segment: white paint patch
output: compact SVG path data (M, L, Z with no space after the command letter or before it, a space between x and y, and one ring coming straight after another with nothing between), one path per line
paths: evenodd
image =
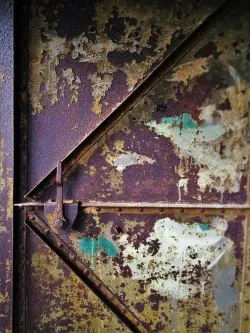
M124 263L130 267L133 279L146 280L150 282L150 288L155 290L162 295L169 295L176 299L186 299L196 293L198 288L204 291L204 285L209 279L209 271L214 268L225 254L232 247L233 243L225 234L227 227L227 220L215 216L211 222L211 227L204 224L195 223L191 224L180 223L172 219L168 218L161 219L156 221L153 231L148 238L146 245L141 244L138 249L134 248L132 244L128 242L128 235L124 234L119 241L119 245L124 245L123 255L124 259ZM152 244L158 244L158 251L152 251ZM201 284L193 283L195 277Z
M179 197L179 201L181 201L181 191L183 190L186 195L188 192L188 179L186 178L181 178L178 182L178 187Z
M163 122L159 123L155 121L149 121L146 125L153 129L158 135L162 135L170 139L177 148L179 156L184 163L186 171L189 169L190 157L193 159L194 163L200 167L198 174L198 185L201 191L214 188L221 193L227 191L230 193L235 193L239 192L242 175L242 168L243 158L248 156L246 145L245 143L240 149L238 137L242 136L246 124L246 120L234 119L234 113L231 111L218 111L221 117L221 123L212 123L212 114L215 110L213 105L208 105L203 110L201 114L201 118L204 122L203 124L194 128L187 128ZM221 142L225 145L223 157L220 153ZM234 134L228 136L228 131Z
M118 171L122 171L128 167L128 166L137 165L142 165L146 163L152 164L156 161L146 156L137 154L136 152L125 152L116 156L112 159L112 163L116 168Z

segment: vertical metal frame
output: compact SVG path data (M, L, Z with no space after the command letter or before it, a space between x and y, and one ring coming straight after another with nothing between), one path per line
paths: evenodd
M27 47L25 42L27 39L27 28L28 23L27 16L27 7L26 0L19 3L15 2L15 12L14 10L15 26L14 40L15 42L15 79L14 84L15 90L14 95L15 105L14 128L14 164L15 168L14 179L14 203L24 199L24 196L27 190L27 125L28 121L27 116L27 97L26 88L28 80L27 73ZM13 278L13 332L26 332L25 321L26 316L25 314L26 308L25 304L26 292L26 234L25 213L24 209L14 209L13 241L14 245L13 250L13 269L14 273Z
M13 58L13 7L14 1L10 0L1 0L0 3L0 245L1 249L0 264L0 328L1 332L12 332L12 241L13 211L13 123L13 110L14 109L13 96L14 91L13 84L14 77Z

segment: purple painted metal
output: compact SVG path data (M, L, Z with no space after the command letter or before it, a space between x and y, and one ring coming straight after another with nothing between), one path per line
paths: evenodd
M128 331L110 312L106 311L99 299L91 300L90 291L72 276L74 271L123 322L135 332L191 331L197 333L240 331L243 284L247 287L249 283L244 265L249 262L244 246L249 217L246 164L247 160L245 135L249 97L249 73L245 70L249 65L248 47L249 13L240 6L221 22L219 17L212 28L203 31L206 36L196 45L200 33L190 39L160 75L150 76L147 86L140 91L138 87L173 50L178 47L217 6L216 2L176 1L168 3L143 1L136 4L130 1L75 1L78 11L70 4L36 0L30 5L29 44L29 186L33 186L63 158L107 118L135 90L139 91L134 103L126 105L114 121L110 123L95 141L89 136L85 146L74 159L68 158L64 168L64 199L82 200L84 206L103 206L94 208L81 208L75 223L62 230L55 230L56 202L41 204L27 214L27 224L71 269L70 271L29 233L26 240L28 249L27 332L46 332L52 327L59 332L72 331L107 332ZM48 190L42 182L43 201L56 198L56 184ZM58 175L60 212L62 213L62 185L60 171ZM209 210L197 209L198 205L210 206ZM178 210L170 205L191 207ZM68 215L65 204L64 217Z
M246 11L241 20L232 13L225 22L219 23L168 73L130 109L126 109L115 124L97 143L90 147L83 148L75 162L65 174L65 182L64 187L66 200L80 200L87 203L96 202L135 203L157 203L177 205L188 204L212 204L247 205L248 181L248 146L247 135L250 97L249 93L250 77L247 70L250 60L246 53L238 52L238 44L228 53L228 46L237 44L238 34L242 36L241 46L244 51L248 46L248 29L249 11ZM54 199L55 195L55 185L47 193L42 200ZM229 30L228 21L236 23L237 29Z
M1 332L11 332L12 328L12 239L13 207L13 2L1 0L0 3L0 88L0 175L0 242L1 246L0 267L0 328Z
M29 85L30 105L29 128L29 188L33 187L49 172L54 168L58 160L62 160L67 155L115 110L154 69L180 45L219 5L222 1L204 1L200 2L183 0L163 2L159 0L153 2L142 0L136 3L132 1L114 1L106 0L97 2L90 0L84 2L78 1L62 4L58 1L46 1L35 0L31 1L30 12L31 20L29 26L30 35L29 40Z

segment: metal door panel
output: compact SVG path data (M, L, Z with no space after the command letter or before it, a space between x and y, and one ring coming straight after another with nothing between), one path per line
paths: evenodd
M85 333L100 332L113 333L122 332L127 333L131 332L89 289L36 235L31 230L28 235L27 270L27 295L26 332L30 333L43 332L53 332L60 333L64 332Z
M90 288L86 302L92 305L89 294L93 292L98 317L107 316L111 330L119 330L120 320L135 333L157 332L226 333L236 332L249 333L249 219L248 164L249 72L249 6L242 2L241 6L228 3L214 14L217 19L196 30L200 22L217 8L214 2L210 5L187 2L149 4L143 1L138 8L129 2L110 3L105 1L89 2L78 6L78 12L73 5L63 5L49 1L32 3L29 30L29 60L28 161L29 187L35 186L26 196L34 201L19 204L25 208L27 225L67 264L68 268L53 256L29 232L26 245L28 251L27 326L31 331L37 327L45 331L53 327L59 331L84 329L81 325L91 317L78 306L84 303L77 299L79 288ZM65 315L65 308L70 308L68 320L57 317L55 301L60 304L59 310ZM32 285L39 300L45 297L46 303L33 307ZM94 332L102 331L99 320L95 316L90 324ZM74 208L74 219L63 219L70 206ZM112 312L103 313L98 310L103 302ZM79 285L72 273L79 277L84 284ZM128 34L138 25L138 34ZM133 51L136 41L142 50ZM52 298L44 295L56 289ZM57 176L55 170L46 175L57 163ZM176 29L184 34L176 38ZM145 88L140 90L139 84L146 82ZM133 92L138 93L134 99L129 95ZM70 296L75 300L71 309ZM47 317L48 308L54 312ZM163 61L164 67L156 67ZM169 39L168 49L164 43ZM60 160L65 157L62 167Z
M221 204L242 205L247 204L247 187L248 143L247 139L249 122L250 80L248 68L250 61L248 53L249 10L240 17L234 13L230 15L202 40L130 110L125 110L121 118L105 136L89 149L82 148L82 155L65 174L65 199L75 199L84 202L158 203L185 204ZM55 199L55 187L47 193L43 199Z
M156 1L152 2L146 1L133 2L123 1L79 1L64 3L57 1L38 1L30 1L29 26L29 81L28 85L29 93L29 187L33 187L49 172L53 169L57 161L62 159L67 155L131 94L134 90L160 63L164 59L217 8L222 1L173 1L169 2Z
M13 12L12 1L0 1L0 33L1 37L0 44L1 49L0 64L0 153L0 247L1 251L0 266L0 331L6 333L10 333L12 328L12 286L11 282L12 278L12 235L13 213Z
M102 208L101 213L98 208L86 208L79 215L70 233L63 231L59 232L59 236L94 272L135 314L150 332L164 332L168 331L187 332L204 332L206 327L208 332L233 332L240 331L241 321L241 307L245 300L242 296L244 256L244 248L246 239L247 221L246 215L239 210L238 214L229 210L225 212L220 212L196 210L160 209L144 209L134 208L132 212L124 211L117 208ZM54 223L48 219L49 225ZM42 218L46 221L47 216Z

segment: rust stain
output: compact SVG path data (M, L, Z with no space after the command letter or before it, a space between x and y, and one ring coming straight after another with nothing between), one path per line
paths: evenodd
M131 214L100 214L84 215L84 224L79 224L77 230L72 231L68 238L69 243L95 271L97 275L133 309L141 320L153 331L159 332L174 329L180 332L186 332L186 328L193 329L195 333L202 327L208 325L212 331L216 331L224 327L226 318L235 318L227 323L228 331L239 328L240 308L237 302L242 283L242 259L235 258L235 249L243 245L245 236L241 233L237 241L234 234L236 227L241 228L245 223L244 217L238 219L230 215L222 217L214 216L203 216L202 220L197 216L169 215L170 220L177 220L189 234L185 236L186 241L180 242L179 247L174 244L178 238L177 234L173 234L173 241L162 240L166 235L164 230L171 229L171 223L157 220L156 216L135 216ZM97 239L101 235L109 239L121 250L114 258L102 252L83 255L79 246L79 239L86 237ZM171 279L179 285L169 289L170 295L160 295ZM184 259L193 261L201 262L191 270L185 269ZM185 252L186 256L179 256L171 266L171 258L178 249ZM172 250L163 252L168 254L167 258L161 251L161 247L172 245ZM193 242L195 237L201 246L193 247L188 242ZM187 298L181 293L185 290L193 295ZM159 235L155 235L155 242L151 235L157 228ZM208 243L215 241L214 250L210 249ZM203 264L214 266L204 270ZM182 270L178 271L178 264L183 264ZM168 266L170 270L169 275L165 274ZM178 274L182 275L182 279L178 281ZM209 234L213 234L212 238L206 238ZM235 229L231 228L233 222ZM161 222L164 228L160 228ZM226 234L227 225L229 227ZM196 256L196 251L200 253ZM186 253L184 249L186 245Z
M130 330L126 329L108 309L104 305L78 278L75 274L68 269L59 261L58 257L47 248L40 245L32 255L31 259L32 283L34 287L33 291L36 295L40 295L41 299L45 299L46 305L42 304L38 306L39 310L38 317L33 319L36 324L36 328L43 332L48 328L53 330L58 333L69 331L80 332L85 331L97 333L100 332L109 332L113 333L120 332L130 332ZM53 285L53 297L51 293ZM70 304L70 306L65 306L65 304ZM48 294L52 296L47 298ZM50 310L48 313L48 307Z
M6 218L9 219L13 217L13 179L8 177L7 176L6 183L6 184L8 192L8 205L6 209Z
M4 140L2 139L0 139L0 192L5 186L5 179L3 177L3 167L4 155L3 150Z
M0 85L4 83L5 81L5 75L3 71L0 71Z
M102 111L101 99L105 96L106 92L110 87L113 79L111 75L109 74L97 75L99 74L95 73L93 74L89 74L87 79L91 80L93 89L92 94L94 99L93 106L93 112L96 114L100 114Z
M29 82L30 100L33 107L33 114L42 111L43 107L42 97L48 99L50 104L53 105L61 100L63 96L60 92L60 80L64 77L59 65L67 58L73 60L72 64L91 64L96 68L97 73L90 72L88 78L91 80L94 100L93 107L93 112L99 115L102 111L103 99L119 71L124 73L128 92L132 91L135 86L142 80L153 65L163 59L166 51L171 44L174 38L183 37L183 30L188 35L196 24L189 14L182 23L182 27L179 27L178 22L173 19L173 5L161 6L157 4L149 3L134 5L125 1L121 1L118 6L114 0L112 1L97 2L94 7L92 21L88 31L76 28L77 33L64 37L58 27L60 17L52 21L46 15L45 6L34 3L31 10L32 17L30 27L30 77ZM197 20L202 19L209 6L204 5L204 8L196 11ZM189 12L192 7L185 3L182 9ZM58 5L54 12L62 11L65 6ZM70 103L77 103L78 99L72 96ZM68 87L71 91L75 89L70 83ZM104 84L100 91L100 79ZM75 81L78 91L80 82Z
M186 85L187 85L189 80L191 80L196 77L208 72L209 70L209 58L202 58L195 60L184 63L179 65L175 68L171 78L168 79L168 81L173 82L182 82Z

